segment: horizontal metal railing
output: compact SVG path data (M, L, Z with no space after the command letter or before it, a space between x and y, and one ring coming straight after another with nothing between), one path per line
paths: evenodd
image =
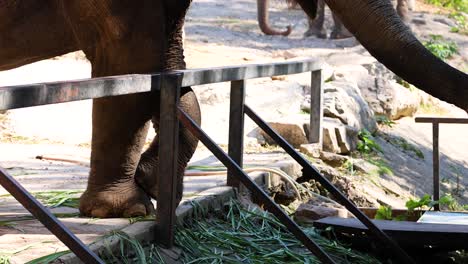
M182 76L182 87L257 78L291 74L320 70L322 63L317 60L301 60L297 61L234 66L200 69L191 69L164 73L144 74L138 74L115 76L70 81L45 83L0 87L0 110L4 110L35 106L60 103L105 97L155 91L160 89L163 79L175 74Z
M262 197L262 201L305 246L324 263L333 263L332 259L312 240L267 196L263 192L259 186L251 183L245 173L239 170L242 166L242 152L243 120L244 114L252 112L244 105L245 89L245 80L249 79L307 72L311 72L311 109L309 141L313 143L321 143L322 119L322 85L321 62L316 60L296 61L203 69L195 69L162 73L129 75L71 81L15 86L0 88L0 110L5 110L26 107L137 93L160 91L161 95L160 106L160 129L159 134L161 139L158 188L161 201L157 207L157 240L167 246L172 246L174 239L176 188L177 139L179 120L204 143L208 145L213 152L228 168L228 185L236 187L241 181L253 192ZM203 131L178 108L178 102L181 87L231 81L231 95L229 155L221 153L209 137L205 137ZM59 224L57 219L42 206L4 170L0 170L0 183L4 186L13 185L13 196L17 199L50 230L86 263L101 263L100 259L86 248L67 228ZM313 178L325 184L325 188L338 195L340 201L368 227L370 231L404 263L412 263L411 259L384 233L377 227L334 187L325 183L329 182L309 164L303 164L306 172L310 173ZM280 143L285 141L280 138Z

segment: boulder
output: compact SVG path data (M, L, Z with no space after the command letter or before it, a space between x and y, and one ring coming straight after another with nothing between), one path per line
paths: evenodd
M328 152L342 154L348 154L356 149L358 140L357 135L359 131L355 128L350 126L344 125L335 119L325 118L323 125L323 150Z
M363 98L357 85L348 82L338 81L333 81L324 84L324 116L339 119L341 123L352 127L358 130L365 129L369 131L375 131L377 127L373 112L366 101Z
M419 98L408 89L397 83L401 79L379 62L369 63L361 66L345 66L337 67L331 80L349 82L357 85L362 96L368 104L375 114L387 116L390 119L394 120L402 117L414 115L419 106Z
M419 98L409 90L396 82L399 78L397 77L383 65L379 63L374 63L363 66L367 69L369 74L367 78L360 78L358 82L358 86L363 96L373 110L375 114L383 115L392 120L407 116L412 116L417 110L419 106Z
M301 204L297 209L295 213L295 220L301 223L311 223L314 221L327 217L338 217L347 218L348 214L347 210L341 207L331 203L325 203L321 202L317 204L314 204L314 201L309 201L309 202Z
M348 161L348 157L346 156L336 154L328 152L322 151L320 153L320 159L326 163L327 164L333 167L341 167L344 163Z
M312 144L302 144L299 149L300 152L305 154L311 157L318 158L320 157L320 151L322 147L320 144L316 143Z
M290 144L295 148L299 148L302 144L306 144L308 141L304 132L300 125L294 124L283 123L269 122L268 125L287 141ZM263 137L266 143L270 145L276 145L276 142L262 130L260 133L261 137Z

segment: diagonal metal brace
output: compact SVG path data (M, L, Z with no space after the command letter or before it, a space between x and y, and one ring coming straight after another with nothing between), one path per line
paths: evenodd
M45 207L25 189L4 169L0 167L0 184L37 219L62 242L85 263L105 263L80 240Z
M265 206L267 210L275 215L297 239L303 243L305 247L323 263L335 263L328 254L321 249L314 241L310 239L290 217L265 193L241 168L212 140L209 137L179 106L178 111L178 115L179 121L213 153L240 181L251 193L255 194L257 199Z
M303 157L287 142L278 134L247 105L244 105L244 110L247 115L266 133L276 142L295 160L303 167L305 173L312 175L312 178L317 181L336 198L340 204L344 206L366 226L372 234L392 250L400 261L400 263L415 263L397 243L381 230L364 214L349 200L327 179Z

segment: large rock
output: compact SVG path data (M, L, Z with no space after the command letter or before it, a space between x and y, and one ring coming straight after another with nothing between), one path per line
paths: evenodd
M327 198L317 195L316 197L312 198L308 202L300 204L294 215L296 221L303 223L312 223L313 221L321 219L327 217L337 217L348 218L349 216L348 211L341 205Z
M340 81L334 81L325 83L324 90L324 116L339 119L344 124L359 130L364 128L370 131L375 131L377 128L376 122L374 118L374 113L362 96L357 86L352 83Z
M347 218L347 211L344 209L333 208L331 207L320 206L309 204L301 204L298 208L295 213L295 220L301 223L310 223L317 220L327 217L338 217Z
M308 141L302 127L296 124L270 122L268 125L287 141L290 144L295 148L299 148L302 144L306 144ZM266 143L270 145L276 145L276 142L262 130L260 133L261 137L263 137Z
M356 84L360 91L363 97L375 114L387 116L390 119L396 119L407 116L412 116L417 110L419 106L419 98L408 89L397 83L398 78L382 64L375 62L376 63L367 64L360 66L344 66L338 67L332 77L332 80L350 82Z
M358 130L350 126L344 125L339 120L334 118L324 117L323 128L322 127L323 134L322 147L321 147L324 151L341 154L348 154L356 149L358 138L357 139ZM301 150L302 152L312 156L317 156L317 148L309 146L301 146ZM309 134L310 124L307 123L303 125L306 136L308 137Z
M328 152L342 154L348 154L356 149L358 140L357 136L358 132L356 128L342 124L340 120L334 118L324 117L323 124L323 132L322 149ZM303 146L303 152L312 156L315 156L316 151L314 149L308 150L306 146ZM308 137L310 126L307 122L304 126L305 133Z

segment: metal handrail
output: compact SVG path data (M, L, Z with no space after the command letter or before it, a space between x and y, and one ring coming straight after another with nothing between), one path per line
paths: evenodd
M321 71L322 61L308 59L302 60L274 63L256 64L200 69L194 69L162 73L146 74L135 74L76 80L0 87L0 110L5 110L91 99L114 96L149 92L161 90L162 85L177 91L181 86L189 86L220 82L231 81L299 73L311 71ZM6 171L0 167L0 184L48 229L85 263L103 263L101 259L85 245L65 226L43 206ZM175 209L172 214L159 217L158 221L162 221L161 228L161 235L163 242L173 241L173 233L172 226L175 215ZM158 204L158 216L167 203L171 208L175 208L174 200ZM165 198L170 198L174 193L174 188L165 189L162 193L166 193ZM321 127L321 123L315 125L317 132ZM313 122L321 122L318 117L314 117ZM161 149L166 145L162 144Z
M468 124L468 118L458 118L436 117L416 117L415 120L416 123L432 123L433 152L433 201L439 201L440 197L440 162L439 153L440 155L439 148L439 124ZM438 203L434 207L435 212L441 210Z
M0 87L0 111L5 110L35 106L68 102L112 96L148 92L160 90L161 84L164 78L173 75L178 75L182 76L181 87L257 78L300 73L320 70L323 64L320 60L300 60L283 62L208 68L192 69L162 73L144 74L137 74L114 76L77 80Z
M160 110L160 138L165 138L160 142L159 155L159 199L166 201L157 205L157 239L166 246L173 246L175 224L177 164L179 118L187 124L190 131L202 131L199 127L190 125L179 112L178 103L181 87L231 81L231 93L229 158L223 158L228 169L228 185L236 187L241 182L249 186L249 189L263 197L263 202L300 241L324 263L333 263L330 257L298 228L296 224L268 197L264 197L260 188L255 183L251 184L244 172L239 170L242 165L242 153L243 119L247 109L243 103L245 95L245 80L249 79L306 72L311 72L311 129L308 142L321 143L322 120L323 80L321 72L322 62L315 60L302 60L286 62L188 70L149 74L128 75L72 81L15 86L0 88L0 110L59 103L112 96L157 91L161 91ZM42 219L38 217L49 230L62 231L73 236L65 226L56 224L57 220L43 207L37 206L38 202L16 182L8 181L11 177L4 171L0 171L0 183L3 187L11 183L15 185L19 193L11 192L16 199L23 199L22 204L35 216L34 210L39 210ZM390 247L403 262L412 263L411 259L384 233L369 220L344 196L339 197L347 201L346 205L385 245ZM82 244L74 242L66 245L83 260L93 260L98 263L102 260L91 254L85 255L89 250ZM211 139L200 136L199 140L212 146L213 153L218 153ZM309 172L318 179L323 179L322 175L314 170L309 163ZM324 185L328 189L335 190L332 185ZM218 152L219 157L224 156Z

